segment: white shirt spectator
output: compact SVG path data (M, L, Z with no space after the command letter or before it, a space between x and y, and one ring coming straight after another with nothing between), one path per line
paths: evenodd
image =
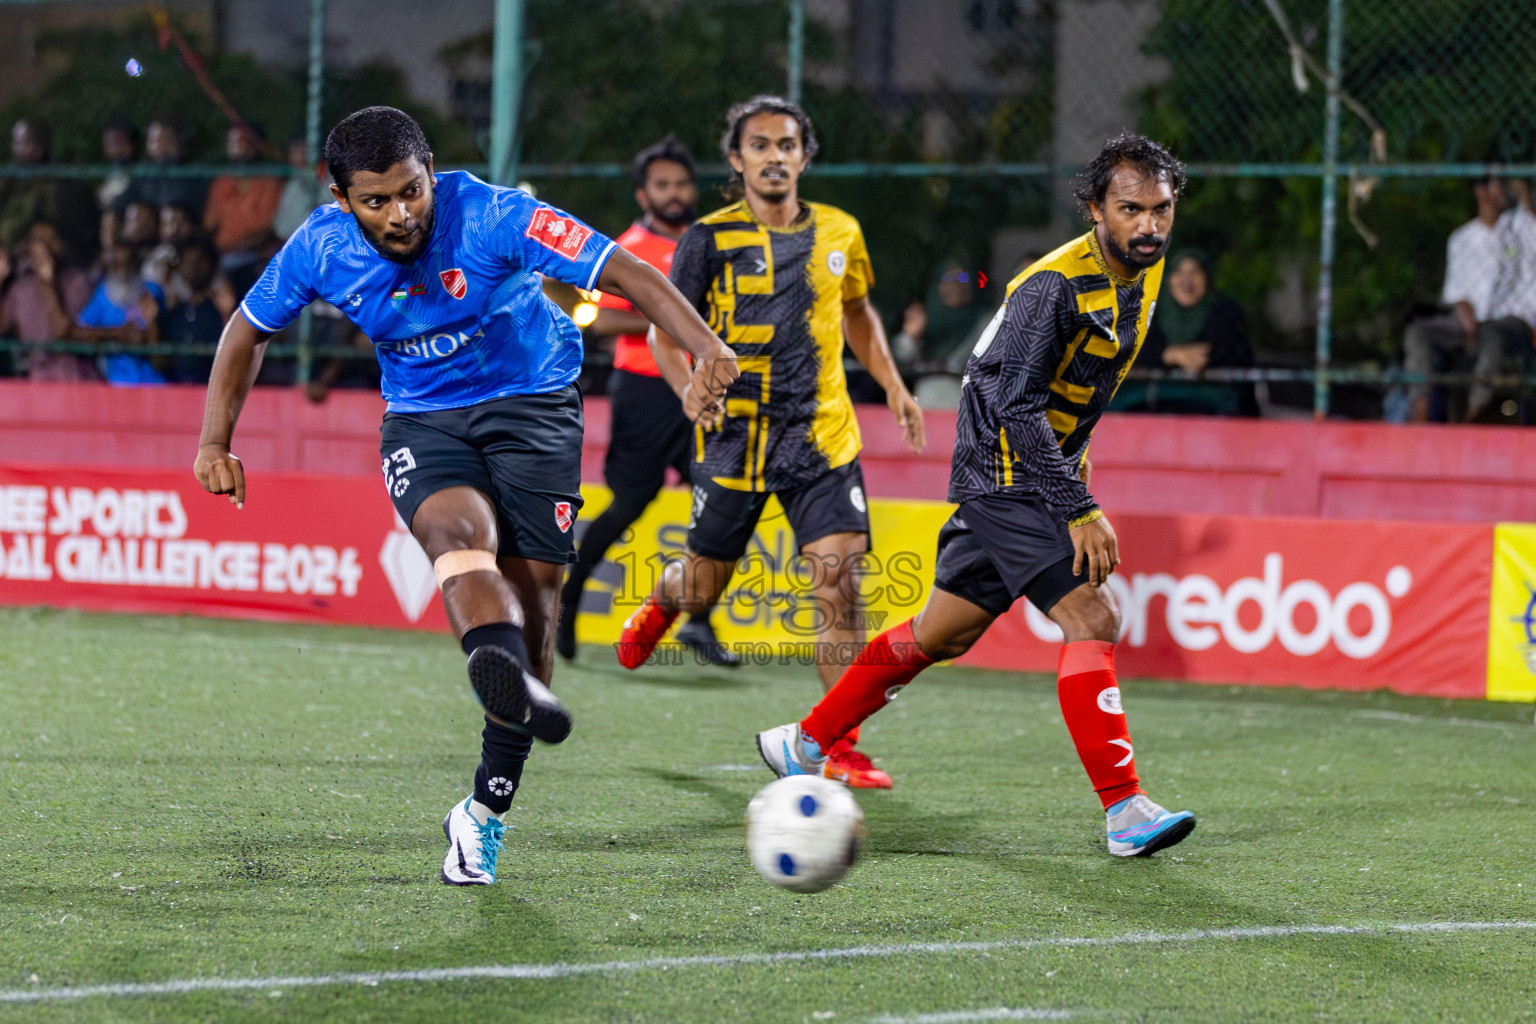
M1507 259L1503 235L1497 224L1491 227L1475 217L1454 231L1448 239L1446 272L1442 294L1442 303L1449 307L1461 302L1470 304L1479 323L1492 319L1495 295L1501 274L1501 268Z
M1509 315L1518 317L1530 326L1536 327L1536 216L1524 204L1517 204L1500 216L1497 227L1503 239L1507 256L1512 246L1514 255L1501 266L1503 272L1491 311L1493 317Z

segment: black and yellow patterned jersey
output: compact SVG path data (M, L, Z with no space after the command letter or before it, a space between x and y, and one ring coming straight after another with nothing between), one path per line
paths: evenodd
M1099 517L1098 507L1079 475L1091 431L1132 364L1145 338L1165 266L1161 260L1132 281L1116 277L1106 265L1093 230L1031 265L1009 285L1005 302L977 343L967 363L948 498L957 503L989 493L1039 495L1072 526Z
M802 215L794 225L780 229L760 223L743 201L702 218L686 231L674 255L669 277L720 338L736 352L741 374L725 394L725 418L714 428L695 427L692 457L695 466L723 487L745 491L775 491L805 483L854 460L862 445L842 366L844 303L865 296L874 280L859 222L843 211L822 204L802 203Z

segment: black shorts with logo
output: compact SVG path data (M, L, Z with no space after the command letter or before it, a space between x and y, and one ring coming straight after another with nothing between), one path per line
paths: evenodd
M550 393L512 396L457 409L410 413L386 413L381 426L381 450L385 483L399 516L409 526L423 501L437 491L456 486L470 486L488 495L497 510L499 554L562 564L573 559L574 525L582 503L580 488L583 421L580 393L574 385Z
M1090 579L1086 570L1077 576L1072 573L1074 551L1066 522L1039 497L1019 495L985 495L963 503L939 532L935 587L968 601L998 616L1006 613L1020 596L1026 597L1040 611L1047 614L1061 598Z
M608 486L618 495L632 494L652 496L663 486L667 467L675 468L685 483L689 478L689 449L693 427L683 413L681 402L664 379L615 369L608 378L610 421L609 443L604 470Z
M835 533L870 533L861 467L856 459L801 485L773 492L750 492L724 488L707 477L694 481L688 547L698 555L725 562L737 562L745 553L771 493L776 493L799 548Z

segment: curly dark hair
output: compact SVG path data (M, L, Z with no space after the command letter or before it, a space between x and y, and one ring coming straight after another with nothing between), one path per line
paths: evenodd
M693 156L687 146L672 133L668 133L660 140L636 154L632 164L632 178L636 189L645 187L648 170L652 163L661 160L679 164L686 169L690 178L695 177L695 166Z
M372 106L356 111L337 124L328 135L324 147L324 157L333 180L345 195L355 172L381 173L398 163L414 158L425 166L432 153L418 122L402 111L388 106Z
M820 148L811 119L800 106L781 97L768 94L760 94L732 106L726 114L727 127L721 138L721 151L729 163L730 154L740 150L742 127L748 119L761 114L778 114L794 117L799 127L802 147L808 159L814 157ZM740 175L733 171L724 191L728 197L739 198L743 192L743 184Z
M1187 184L1184 165L1159 143L1137 133L1125 132L1106 141L1099 154L1083 168L1074 195L1085 218L1092 219L1087 203L1103 204L1113 172L1122 164L1128 164L1148 177L1166 180L1176 198L1181 197Z

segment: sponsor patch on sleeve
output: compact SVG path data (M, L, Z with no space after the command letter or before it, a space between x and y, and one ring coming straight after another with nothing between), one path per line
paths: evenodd
M542 207L536 210L524 235L570 260L576 261L586 242L591 238L593 231L572 218L561 216L550 208Z

